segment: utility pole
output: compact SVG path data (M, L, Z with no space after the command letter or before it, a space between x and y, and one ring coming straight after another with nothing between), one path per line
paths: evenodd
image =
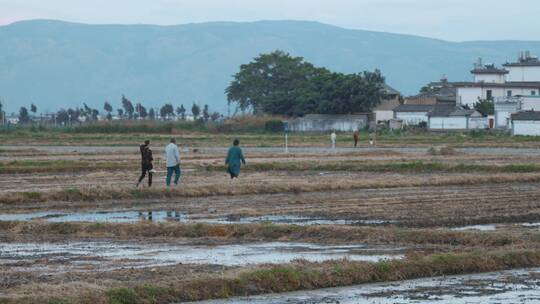
M283 125L285 136L285 153L288 153L288 138L289 124L286 120L285 122L284 120Z

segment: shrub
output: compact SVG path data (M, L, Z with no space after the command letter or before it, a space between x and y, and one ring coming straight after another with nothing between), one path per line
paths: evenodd
M129 288L116 288L108 291L107 294L110 304L136 304L140 301L138 301L138 297L136 293L133 289Z
M273 119L275 120L270 120L265 123L265 131L270 132L279 133L277 132L282 132L284 129L284 125L283 121Z

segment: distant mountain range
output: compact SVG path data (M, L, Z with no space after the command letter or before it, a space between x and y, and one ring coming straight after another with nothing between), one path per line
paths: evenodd
M261 53L280 49L302 57L318 66L349 73L379 68L386 77L387 83L406 95L416 93L426 82L438 80L444 73L450 80L471 80L469 72L475 59L482 56L485 62L503 63L514 60L520 51L529 50L534 54L540 54L540 41L475 41L458 43L407 35L347 29L314 22L286 21L265 21L249 23L220 22L171 26L137 25L91 25L44 20L20 22L0 27L0 95L10 112L33 102L43 111L78 105L84 102L101 110L106 99L119 108L122 93L133 101L156 107L166 102L188 107L195 101L201 104L209 104L212 109L227 112L224 90L239 67Z

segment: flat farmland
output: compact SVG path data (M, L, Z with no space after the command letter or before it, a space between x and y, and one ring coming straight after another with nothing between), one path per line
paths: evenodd
M345 135L339 135L342 142L335 151L326 148L323 135L297 135L286 154L280 144L281 137L272 135L239 135L247 162L238 180L230 182L225 171L224 160L230 136L176 135L180 146L182 175L180 186L165 188L164 144L171 135L76 135L54 134L49 137L18 137L8 133L0 150L0 303L79 303L172 303L228 298L244 296L318 289L361 284L518 269L517 274L540 266L540 151L536 151L537 141L505 138L500 145L488 140L461 140L440 135L412 138L383 137L377 147L350 148ZM137 142L151 137L156 171L152 187L134 187L141 170ZM522 280L532 285L537 278L533 275ZM414 296L402 295L404 303L413 302ZM272 298L255 298L262 303L274 303ZM530 297L528 288L523 294Z

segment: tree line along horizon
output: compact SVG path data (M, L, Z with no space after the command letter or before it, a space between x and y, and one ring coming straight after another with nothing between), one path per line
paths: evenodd
M228 105L236 105L236 111L250 112L256 115L265 114L293 117L303 116L307 114L350 114L362 112L369 112L387 97L385 89L385 79L379 70L349 74L334 72L322 67L317 67L300 57L294 57L283 51L277 50L270 53L261 54L247 64L242 64L229 85L225 90ZM125 119L157 119L157 114L153 108L148 109L140 103L133 104L126 96L122 95L121 108L117 109L118 117ZM79 107L59 110L55 115L56 121L62 123L71 122L81 116L90 122L98 119L99 111L83 103L83 107ZM210 113L207 103L201 111L201 107L196 103L192 103L191 112L195 120L206 121L215 121L223 116L218 112ZM159 109L159 115L166 120L176 116L184 121L187 111L183 104L175 108L171 103L167 103ZM27 107L21 107L19 113L19 121L23 123L31 121ZM106 118L112 120L113 105L106 101L102 109L107 113ZM37 109L33 103L29 110L35 114Z
M117 117L128 120L145 119L153 120L159 118L154 108L147 108L139 102L135 104L124 95L122 95L121 103L121 107L116 109ZM84 117L87 122L98 121L100 112L97 109L89 107L85 102L82 107L78 107L65 109L61 109L52 115L57 123L66 123L80 122L80 118ZM205 105L201 108L197 103L193 103L191 110L191 114L195 120L208 121L216 121L223 116L218 112L210 112L209 106ZM175 108L171 103L167 103L159 108L159 116L167 120L176 116L185 121L187 114L187 110L183 104ZM32 119L30 112L37 114L37 107L32 103L29 109L24 106L20 107L18 119L20 124L30 123ZM114 109L110 102L106 101L103 106L103 110L107 113L105 117L110 122L113 118ZM2 105L0 101L0 114L2 109Z

